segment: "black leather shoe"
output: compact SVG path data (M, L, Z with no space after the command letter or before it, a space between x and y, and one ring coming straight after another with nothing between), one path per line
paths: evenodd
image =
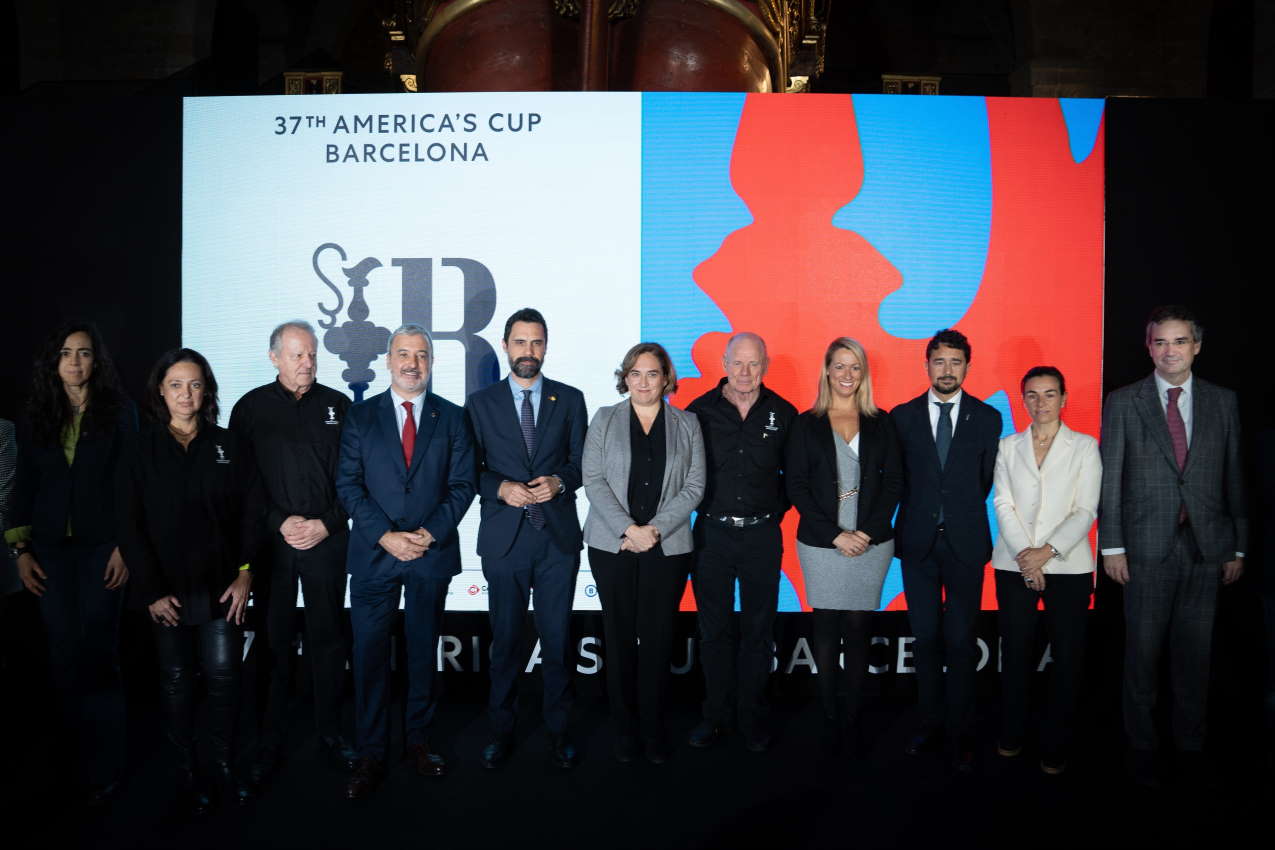
M355 767L347 783L346 796L348 800L357 800L366 798L377 789L385 777L385 768L383 763L378 760L370 758L361 758L356 761Z
M279 754L277 748L271 746L267 746L259 749L249 769L249 779L254 786L261 787L278 771L280 764Z
M242 778L232 764L226 761L218 761L213 764L218 781L220 797L223 802L243 806L247 805L255 796L252 786Z
M212 806L211 797L205 784L189 771L181 771L177 780L179 790L176 803L178 814L186 818L204 818L211 812Z
M772 741L771 735L765 731L759 731L750 733L745 736L745 747L748 751L756 753L761 753L765 752L770 748Z
M107 783L89 786L85 791L83 799L85 805L91 809L105 809L119 792L122 783L118 780L113 780Z
M941 736L937 730L929 729L920 729L910 737L904 748L905 755L914 757L926 752L931 752L937 750L941 742Z
M658 738L651 738L644 741L643 749L645 757L650 764L661 765L666 763L670 756L668 748L662 739Z
M713 721L705 719L692 729L688 736L688 744L693 747L701 749L711 748L720 737L721 731L717 724Z
M494 769L507 759L510 749L510 742L508 738L497 737L492 739L483 749L481 755L481 765L487 769Z
M1127 770L1132 781L1137 787L1146 790L1160 790L1161 784L1155 751L1132 749L1128 753L1126 760Z
M326 737L320 736L318 743L319 751L334 768L346 772L352 772L358 759L357 753L342 736Z
M567 770L575 767L578 761L578 753L576 747L566 734L551 736L551 759L554 765L562 769Z
M613 753L617 761L623 764L628 764L632 762L637 758L639 749L636 739L630 735L617 735L613 745Z
M443 777L447 772L447 766L445 758L432 747L430 742L427 740L422 743L410 746L408 757L414 760L418 776Z
M957 740L952 755L952 766L956 773L966 777L975 773L975 763L976 755L974 737L966 735L960 735Z

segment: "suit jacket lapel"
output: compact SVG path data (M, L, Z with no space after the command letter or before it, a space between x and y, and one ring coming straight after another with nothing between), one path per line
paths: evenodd
M1065 462L1066 456L1070 454L1075 433L1064 424L1060 422L1060 427L1057 435L1038 472L1038 476L1042 476L1049 470ZM1034 453L1030 438L1030 427L1027 432L1028 436L1027 448L1032 461L1032 467L1035 468Z
M535 453L530 459L534 461L536 456L544 449L549 426L555 417L559 406L557 398L556 382L552 382L547 379L542 379L541 397L536 419L537 448Z
M418 425L411 465L407 472L409 478L415 473L417 469L434 432L438 417L438 410L434 402L432 394L427 393L420 399L420 420Z
M1030 425L1027 429L1019 435L1019 439L1015 441L1014 449L1025 468L1034 471L1039 478L1040 472L1036 465ZM1051 449L1050 455L1054 454ZM1046 461L1048 464L1048 455Z
M401 432L398 425L395 396L387 389L382 395L383 400L377 414L385 445L391 447L395 456L402 462L403 453Z
M1183 476L1191 469L1194 457L1202 453L1195 450L1220 430L1216 426L1214 417L1217 407L1208 403L1209 388L1202 383L1200 379L1194 378L1191 396L1192 424L1191 437L1183 470Z
M1177 463L1168 429L1167 421L1164 409L1159 402L1157 386L1153 374L1143 382L1136 395L1135 406L1156 443L1173 469L1177 470Z

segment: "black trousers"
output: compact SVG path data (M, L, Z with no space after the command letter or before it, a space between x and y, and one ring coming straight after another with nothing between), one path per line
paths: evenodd
M611 709L619 734L657 740L664 735L664 709L668 681L675 619L691 562L691 555L664 556L655 550L639 554L629 552L609 553L590 546L589 560L602 602L608 692Z
M119 626L124 589L106 590L104 574L114 544L87 545L61 541L54 543L39 541L32 551L47 577L39 605L48 640L50 669L64 743L73 747L81 780L102 785L118 777L124 768L126 725L119 659Z
M517 686L530 652L523 639L529 601L534 597L533 617L541 644L541 674L543 686L543 718L551 734L563 734L567 729L573 697L572 686L574 666L570 658L570 618L579 562L577 553L562 553L546 530L536 530L524 517L510 551L500 558L488 557L482 559L483 574L488 584L489 616L492 632L489 709L493 735L504 738L513 734L517 710Z
M1215 610L1220 576L1220 564L1204 564L1188 526L1179 529L1169 555L1158 565L1129 560L1129 580L1124 589L1126 636L1123 698L1126 733L1132 749L1154 751L1159 743L1154 718L1159 688L1159 666L1167 644L1172 692L1172 733L1176 746L1185 752L1203 749Z
M173 748L178 770L189 773L195 769L195 737L197 706L195 692L197 663L202 670L206 682L207 705L205 728L213 762L228 763L233 760L235 725L239 704L243 633L240 627L219 618L202 624L170 626L155 624L153 628L158 658L167 737Z
M288 717L287 707L297 652L295 648L297 589L300 582L305 611L302 658L308 664L312 678L316 730L320 736L330 738L341 735L340 718L348 653L344 607L347 578L345 567L348 532L327 537L311 550L300 551L289 546L277 535L271 546L264 596L257 604L264 606L266 647L269 661L262 739L265 747L278 747L285 736Z
M976 620L980 607L984 570L984 564L968 564L953 551L944 533L940 531L930 552L924 559L902 561L902 571L910 626L915 636L914 651L921 725L931 730L945 726L951 735L962 736L973 733L975 700L975 677L978 658ZM947 668L945 688L944 664Z
M783 550L780 526L770 523L744 528L731 528L700 518L695 525L696 550L693 577L706 690L702 711L705 719L730 727L735 719L746 734L760 734L769 712L764 693L771 669L781 561ZM736 581L739 587L740 616L735 617Z
M1038 656L1035 651L1038 620L1038 603L1043 597L1046 626L1052 660L1049 668L1048 689L1040 729L1041 753L1052 760L1064 758L1068 749L1080 691L1085 650L1088 608L1094 585L1092 573L1047 575L1045 592L1038 593L1026 586L1018 571L995 570L1001 650L1001 679L1003 708L1001 742L1008 746L1022 742L1027 732L1029 693Z

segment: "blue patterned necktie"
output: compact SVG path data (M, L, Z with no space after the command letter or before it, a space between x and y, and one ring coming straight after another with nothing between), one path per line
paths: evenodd
M522 389L523 396L520 413L520 427L529 459L534 457L537 445L534 413L531 401L531 389ZM543 528L545 523L543 509L540 504L531 504L524 507L529 521L533 527L539 529Z

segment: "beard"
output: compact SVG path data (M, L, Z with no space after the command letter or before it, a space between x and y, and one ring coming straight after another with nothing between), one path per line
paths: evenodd
M510 368L514 375L522 379L530 379L539 375L543 361L531 356L524 356L516 359L510 359Z
M945 394L955 393L961 386L961 381L954 377L950 376L946 376L937 379L932 382L933 389L937 392Z

